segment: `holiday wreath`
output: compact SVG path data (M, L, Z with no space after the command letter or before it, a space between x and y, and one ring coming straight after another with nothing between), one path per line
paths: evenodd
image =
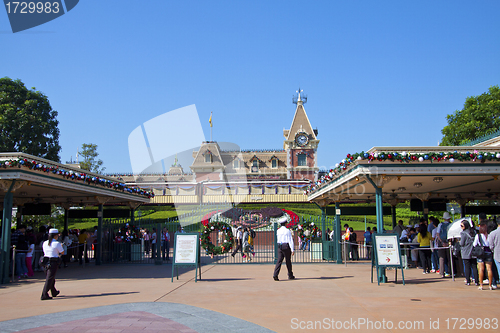
M318 231L318 227L313 223L315 222L308 222L306 221L301 224L300 223L297 229L298 231L298 237L299 237L304 241L316 237ZM305 230L309 230L310 232L311 233L307 236L303 234Z
M227 253L230 251L233 245L233 236L231 227L227 224L223 222L214 221L207 224L204 229L201 235L201 246L206 250L208 254L212 256ZM224 241L219 246L215 246L211 241L210 234L216 231L221 231L225 233Z

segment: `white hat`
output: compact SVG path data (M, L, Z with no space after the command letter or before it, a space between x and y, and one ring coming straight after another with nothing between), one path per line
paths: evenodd
M416 224L415 223L414 228L418 228L421 226L418 224Z
M52 228L49 230L49 234L59 234L59 233L58 229Z
M448 212L444 212L443 217L444 220L450 220L451 218L449 213Z
M280 223L280 224L288 222L287 217L285 216L283 216L278 219L278 223Z

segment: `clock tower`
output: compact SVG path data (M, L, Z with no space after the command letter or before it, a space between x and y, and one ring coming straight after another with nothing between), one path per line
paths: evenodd
M307 101L307 97L300 94L304 91L299 88L297 96L293 97L292 102L297 105L292 123L290 129L285 129L283 132L285 140L284 143L284 148L286 152L287 160L287 178L297 180L307 179L314 182L318 179L317 149L319 142L317 138L318 130L313 130L303 106Z

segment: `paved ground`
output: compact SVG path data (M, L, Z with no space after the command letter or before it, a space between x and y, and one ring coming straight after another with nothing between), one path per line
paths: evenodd
M265 332L328 331L335 327L337 331L376 332L412 331L425 332L434 331L449 332L461 329L473 332L498 331L500 323L500 290L479 291L473 286L465 286L462 279L442 279L436 274L422 274L421 270L404 270L406 285L401 285L401 269L398 273L398 284L394 283L394 271L388 271L389 284L370 283L370 265L356 262L347 266L332 264L294 264L295 280L286 280L286 269L283 265L279 283L272 279L273 266L268 264L205 265L202 269L202 281L194 282L194 270L182 269L178 280L171 281L171 266L137 265L71 267L58 271L56 286L62 293L53 300L41 301L40 296L44 281L42 272L34 278L7 285L0 285L0 332L24 331L29 332L134 332L143 330L151 332Z

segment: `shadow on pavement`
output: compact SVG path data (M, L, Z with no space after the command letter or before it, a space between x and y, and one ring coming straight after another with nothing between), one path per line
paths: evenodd
M137 294L140 292L135 292L137 291L133 292L126 292L106 293L97 294L79 295L63 295L57 296L57 299L65 299L84 298L93 297L112 296L122 295L133 294Z
M337 276L327 277L321 276L323 277L310 277L306 278L296 277L295 281L296 280L332 280L339 279L350 278L354 278L354 276Z
M212 282L229 281L233 281L250 280L255 280L252 278L229 278L211 279L206 279L202 278L201 280L205 281L206 282Z

